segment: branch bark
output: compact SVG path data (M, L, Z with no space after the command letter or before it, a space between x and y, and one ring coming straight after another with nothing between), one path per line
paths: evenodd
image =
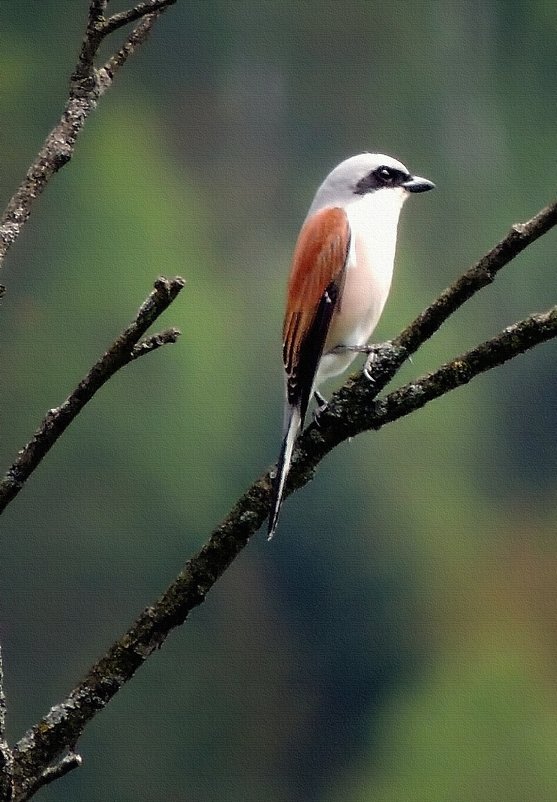
M135 7L122 12L116 13L103 23L103 31L105 36L122 27L128 24L136 21L147 15L151 15L161 12L171 5L175 4L178 0L147 0L144 2L140 3Z
M318 426L311 424L299 438L286 491L287 495L306 484L325 455L341 442L365 430L377 429L410 413L436 398L468 382L481 373L498 366L540 343L557 337L557 308L527 318L509 327L495 337L447 363L434 372L401 387L381 399L376 397L407 357L437 330L447 318L480 289L493 280L498 271L538 237L557 223L557 208L551 205L525 225L514 226L509 235L459 279L395 339L378 347L372 382L359 376L351 378L333 397ZM270 475L265 472L236 503L226 518L158 600L144 611L129 629L90 670L64 701L54 706L13 748L14 778L19 800L25 799L26 778L38 776L65 750L73 747L86 725L134 675L137 670L164 641L170 632L185 621L191 610L201 604L211 588L263 523L268 514L271 490Z
M441 327L443 323L479 290L493 283L499 272L526 248L533 243L557 224L557 202L546 206L527 222L513 225L507 235L450 286L405 329L389 343L390 347L374 367L374 381L372 386L363 375L357 376L353 382L349 382L344 386L356 393L363 393L369 402L380 393L392 379L407 359ZM342 391L334 397L345 398Z
M4 689L4 681L2 651L0 646L0 798L1 802L10 802L13 798L14 785L13 784L13 755L6 738L6 717L7 711L5 694Z
M174 328L141 339L149 327L153 324L175 299L184 286L184 280L178 277L172 279L159 278L155 283L154 289L143 303L133 321L112 344L104 355L97 361L75 389L59 407L49 410L30 440L23 448L0 482L0 514L22 489L32 473L59 438L94 395L118 370L138 358L166 344L175 342L181 333Z
M60 761L54 765L47 768L39 775L30 779L23 793L18 792L18 796L11 798L20 800L20 802L31 798L41 788L61 778L73 770L80 767L83 761L80 755L71 751L59 760Z
M0 268L9 250L18 237L30 214L35 200L44 190L54 175L71 160L77 139L85 123L101 97L111 85L117 71L147 38L158 17L177 0L146 0L128 11L120 12L105 20L104 15L108 0L91 0L86 30L79 57L70 81L69 95L60 120L48 135L36 158L28 169L24 179L8 203L0 219ZM108 35L124 25L140 20L120 49L99 69L95 68L94 61L101 44Z
M147 38L156 20L175 0L145 0L134 7L105 19L108 0L90 0L86 30L76 66L71 77L68 97L60 120L50 133L0 218L0 268L12 244L17 240L32 211L34 201L44 190L52 178L72 157L77 139L86 121L101 97L112 84L116 73ZM140 340L147 328L174 299L183 286L182 279L159 279L154 291L141 308L136 319L95 366L61 407L48 413L30 442L24 447L0 484L0 513L17 494L44 456L91 397L120 367L145 354L177 339L179 333L175 328ZM6 710L0 652L0 802L12 800L14 791L13 774L13 756L5 737L5 718ZM62 776L80 764L81 759L72 752L53 765L25 779L26 799L40 787ZM106 37L123 26L134 22L138 23L118 50L97 70L94 62L101 44ZM0 284L0 300L6 288Z

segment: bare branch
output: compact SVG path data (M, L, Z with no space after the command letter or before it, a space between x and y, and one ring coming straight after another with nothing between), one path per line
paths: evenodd
M102 23L107 6L109 0L90 0L89 19L92 24L97 24Z
M3 802L10 802L13 797L13 756L6 739L6 702L4 688L3 663L1 646L0 649L0 800Z
M557 310L532 316L508 328L498 336L447 364L434 373L400 388L383 399L373 400L411 352L436 331L446 318L482 287L491 282L498 271L523 249L557 222L556 205L549 207L523 226L515 226L506 238L460 278L394 340L379 347L373 383L359 377L350 379L334 396L320 419L320 426L310 425L299 439L286 491L287 495L310 481L320 460L340 442L366 429L376 429L407 414L431 400L467 382L480 373L497 366L539 343L557 336ZM203 602L206 594L265 520L268 513L271 487L269 473L261 476L239 500L199 553L190 560L175 581L153 605L147 608L132 626L91 669L83 681L20 740L14 749L14 782L20 786L28 777L37 776L67 748L73 746L86 725L112 698L156 648L160 647L171 630L185 621L190 611Z
M179 329L175 328L171 328L150 336L138 342L133 348L131 354L131 359L135 359L161 347L167 344L172 344L176 342L181 333Z
M433 372L404 385L369 405L360 398L341 402L335 400L334 409L325 411L324 416L330 415L336 424L341 418L345 426L340 434L338 426L330 427L335 429L334 444L365 431L376 430L423 407L429 402L469 382L478 375L499 366L541 343L557 338L557 305L546 312L533 315L508 327L495 337L456 357ZM314 441L315 425L311 425L304 434L304 438ZM349 402L351 407L349 413L344 416L344 407ZM335 446L330 444L325 453Z
M69 95L60 120L48 135L36 158L28 169L25 178L8 203L0 219L0 267L9 250L18 237L30 214L35 200L41 194L54 175L72 159L77 139L86 121L96 106L99 99L112 84L115 73L146 39L156 20L175 0L151 0L105 20L106 0L91 0L87 25L78 60L71 78ZM101 43L110 32L122 26L115 22L123 16L128 17L122 24L136 20L141 20L118 51L99 70L95 69L94 61Z
M126 25L154 12L159 12L176 3L177 0L146 0L133 8L114 14L104 23L103 28L104 35L108 35L119 28Z
M35 160L29 168L24 180L9 202L0 220L0 266L8 251L19 235L30 214L34 200L40 195L53 175L70 160L77 137L81 130L87 117L95 106L96 98L92 93L89 97L69 98L60 121L47 137Z
M134 54L136 50L147 38L154 24L164 9L154 13L152 13L144 17L133 30L127 38L121 48L109 58L105 65L98 70L97 74L99 81L99 93L103 94L112 83L116 73L126 62L130 56Z
M29 782L19 787L17 793L14 797L14 802L24 802L34 796L39 789L61 778L73 770L81 766L83 761L80 755L73 752L69 752L55 765L46 769L37 777L31 778Z
M137 358L165 344L175 342L180 332L176 329L170 329L140 341L146 331L152 324L169 306L184 286L184 280L178 277L172 279L159 278L155 283L155 288L141 306L134 321L127 328L112 344L108 350L91 369L70 396L58 407L48 412L31 439L20 452L0 483L0 514L20 491L29 477L50 449L96 392L120 369Z
M45 770L41 776L42 781L41 785L46 785L64 776L72 770L81 766L83 762L82 757L74 752L71 752L65 756L55 765Z
M87 92L96 83L94 61L102 41L114 31L130 23L149 17L150 21L146 33L150 30L156 19L171 5L175 4L177 0L147 0L130 9L115 14L107 19L103 16L107 6L107 0L91 0L87 25L78 60L72 78L74 88L78 86Z
M479 290L494 281L499 271L530 245L557 224L557 201L547 206L526 222L513 225L507 235L473 266L467 271L429 307L394 342L412 353L437 330L445 320Z
M442 326L445 321L479 290L493 282L500 271L525 249L557 224L557 202L547 206L527 222L514 224L506 236L448 288L407 327L389 343L391 347L389 353L384 352L374 366L373 376L374 381L372 386L363 374L354 377L338 392L343 395L345 388L366 394L368 403L381 392L396 374L407 359Z
M258 480L236 504L222 524L214 531L206 545L186 565L175 581L153 605L147 608L130 628L90 670L84 679L63 702L55 707L14 746L14 775L16 783L41 771L69 745L75 743L86 725L110 700L154 651L162 645L170 631L184 622L191 610L203 602L207 593L264 521L268 513L271 487L268 472ZM302 436L288 486L288 493L308 482L321 459L341 441L367 428L377 429L413 411L433 399L468 382L477 375L505 362L537 344L557 336L557 307L548 312L530 317L508 328L496 337L448 363L433 373L415 381L376 401L370 410L359 399L351 399L357 413L338 407L330 414L324 433L313 424Z

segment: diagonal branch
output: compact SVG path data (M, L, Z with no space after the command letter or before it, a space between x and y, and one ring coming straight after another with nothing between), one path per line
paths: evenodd
M320 460L340 442L366 429L376 429L409 413L433 399L469 381L480 373L499 365L539 343L557 336L557 309L530 317L510 327L494 338L443 366L437 371L402 387L382 399L374 400L407 357L438 329L446 319L477 291L491 282L499 270L527 246L557 223L557 204L546 208L526 224L517 226L493 249L459 279L394 340L378 348L373 384L358 377L349 380L335 395L320 419L320 427L310 426L300 438L286 491L287 495L310 481ZM270 477L265 473L239 500L199 553L188 562L175 581L155 603L145 611L130 628L91 669L84 679L63 702L56 706L20 740L14 749L14 779L21 792L32 777L38 777L68 748L72 748L86 725L134 674L154 650L160 647L172 629L183 623L192 609L202 603L207 593L267 517L270 495Z
M2 651L0 646L0 800L12 800L13 794L13 755L6 739L6 701L4 689L4 681Z
M160 10L146 15L135 27L126 39L119 50L113 54L101 68L97 71L97 75L99 83L99 95L102 95L109 88L113 81L117 71L125 64L128 59L148 37L153 26L158 18L165 9Z
M384 389L407 359L442 326L445 321L478 291L492 283L500 271L525 249L557 224L557 201L547 206L526 222L513 225L507 235L449 287L406 328L395 338L384 346L374 366L372 385L362 373L347 383L334 397L349 400L353 394L362 394L370 402Z
M300 439L296 462L293 470L295 477L287 492L292 492L308 482L312 477L316 466L336 445L365 431L377 430L421 408L431 401L468 383L480 374L499 366L539 344L557 338L557 305L545 312L532 315L506 328L496 336L441 366L436 370L402 386L370 404L361 396L335 401L335 409L331 413L331 420L324 427L320 416L319 427L313 424L308 427ZM330 413L326 410L323 417Z
M178 0L146 0L133 8L120 12L116 13L106 20L102 27L105 36L122 27L138 20L147 15L165 10L169 6L175 4Z
M77 139L88 118L102 96L112 84L116 72L147 38L158 17L177 0L147 0L128 10L114 15L107 20L103 17L108 0L91 0L86 30L76 66L71 77L69 94L61 118L46 138L35 159L28 169L24 179L8 203L0 219L0 266L12 245L17 239L30 214L35 200L44 190L54 175L72 159ZM110 33L128 22L139 21L119 50L112 55L103 67L95 69L94 61L101 43Z
M81 766L83 761L80 755L70 751L56 764L47 768L39 775L30 779L26 785L24 791L19 791L15 798L19 802L23 802L35 795L39 789L63 777L71 771Z
M421 408L431 401L451 391L468 383L480 374L497 367L540 344L557 338L557 305L546 312L535 314L508 327L495 337L481 344L443 365L433 372L417 379L388 394L385 398L377 400L372 409L364 411L367 418L362 428L355 428L347 435L350 437L367 430L377 430Z
M154 289L141 306L135 319L113 343L108 350L94 365L72 393L59 407L49 410L31 439L23 448L0 482L0 515L20 491L31 474L70 424L97 392L118 370L138 358L166 344L175 342L181 332L174 328L141 339L147 330L170 305L184 286L184 280L177 277L173 279L160 278L155 282Z
M145 610L130 628L90 670L83 680L62 703L54 706L42 720L27 732L14 748L14 776L17 788L22 788L27 778L39 775L66 749L73 747L86 725L134 675L136 671L165 640L170 631L184 622L191 610L203 602L207 593L264 521L268 513L271 487L268 473L260 478L239 500L222 524L214 531L206 545L186 565L177 578L157 601ZM477 375L503 363L542 342L557 337L557 306L545 313L532 316L506 329L497 336L446 364L434 372L400 388L369 407L364 406L352 420L335 419L323 435L314 424L302 435L287 492L291 492L309 481L318 463L338 443L365 429L377 429L412 412L429 401L472 380ZM15 796L19 801L26 796Z

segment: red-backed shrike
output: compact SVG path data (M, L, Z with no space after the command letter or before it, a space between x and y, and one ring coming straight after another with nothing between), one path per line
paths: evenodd
M377 324L388 296L392 277L399 215L404 202L410 193L424 192L435 187L431 181L411 175L402 163L386 155L364 153L345 160L332 170L318 189L301 230L294 252L288 286L283 331L283 357L285 372L284 436L273 485L273 496L268 530L269 538L274 535L296 436L303 424L309 402L313 394L321 407L325 402L316 390L322 382L343 372L365 346Z

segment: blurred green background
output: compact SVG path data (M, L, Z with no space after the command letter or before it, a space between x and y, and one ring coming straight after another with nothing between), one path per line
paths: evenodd
M7 467L47 409L59 403L132 316L158 274L185 276L188 286L160 323L182 328L181 341L121 371L79 417L1 520L0 636L4 649L11 740L65 695L96 657L168 583L251 481L275 460L280 442L282 391L280 340L283 294L292 246L316 186L338 160L363 150L388 152L437 183L437 192L409 201L402 215L395 284L375 340L391 337L506 231L554 198L557 175L557 6L548 0L501 2L238 2L182 0L159 21L148 44L128 63L84 130L73 160L41 197L2 274L8 289L0 318L1 464ZM200 608L89 728L80 743L84 767L42 793L42 800L213 802L553 802L557 798L556 383L554 342L510 363L394 425L342 446L324 462L313 483L287 502L275 541L257 535ZM87 0L1 0L0 5L0 184L5 204L61 110L85 23ZM555 232L522 255L451 320L405 369L399 381L424 372L527 314L555 304Z

